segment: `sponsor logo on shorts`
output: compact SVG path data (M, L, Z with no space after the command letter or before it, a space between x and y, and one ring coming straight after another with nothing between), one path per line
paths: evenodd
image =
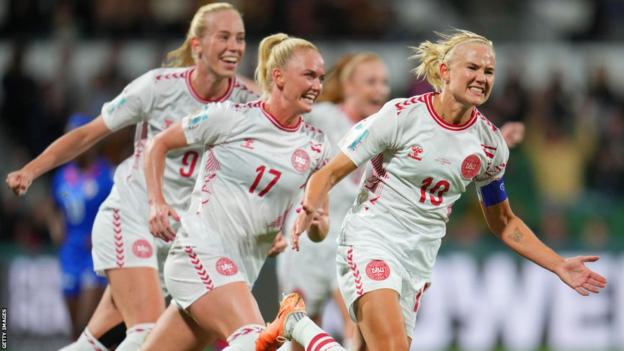
M291 161L292 165L297 172L302 173L308 170L310 166L310 157L307 152L302 149L299 149L295 150L291 157Z
M366 273L369 278L373 280L379 281L384 280L388 278L390 274L390 267L382 260L372 260L367 264L366 269Z
M461 173L464 178L470 180L476 176L480 172L481 162L479 158L476 154L472 154L465 158L462 163L461 168Z
M230 276L235 274L239 271L235 263L230 259L226 257L221 257L216 263L216 268L218 272L219 273L226 276Z
M153 249L152 246L147 240L143 239L138 239L140 240L137 240L133 243L132 250L135 256L141 258L147 258L151 257L153 253Z

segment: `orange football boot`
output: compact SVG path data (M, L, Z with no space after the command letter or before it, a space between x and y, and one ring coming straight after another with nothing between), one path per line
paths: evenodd
M288 339L285 335L285 324L288 318L292 313L301 312L306 312L303 298L297 292L292 292L284 297L281 302L277 316L273 322L269 323L264 331L259 334L256 343L256 351L275 351Z

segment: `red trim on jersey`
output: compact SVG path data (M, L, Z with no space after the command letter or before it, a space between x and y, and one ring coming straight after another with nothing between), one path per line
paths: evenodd
M433 107L433 96L438 94L436 93L430 93L426 95L426 100L425 100L427 108L434 121L444 128L453 131L459 131L467 129L475 123L477 119L477 111L474 107L470 117L470 119L466 123L458 125L454 124L451 124L447 122L437 114Z
M192 67L187 71L185 72L186 78L186 83L189 91L194 98L201 103L208 103L221 102L227 100L231 94L233 90L235 83L233 78L228 78L228 87L223 95L217 98L213 99L206 99L200 96L192 85L191 82L191 78L192 74L196 67Z
M297 132L303 120L300 116L297 122L294 126L286 126L279 122L278 119L269 112L268 112L266 108L266 105L263 101L260 106L261 110L266 117L271 121L273 125L282 130L289 132Z

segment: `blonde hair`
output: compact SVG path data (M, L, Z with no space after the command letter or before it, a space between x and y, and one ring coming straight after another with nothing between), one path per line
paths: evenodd
M456 29L449 34L435 32L441 38L436 42L424 41L417 47L410 48L415 53L409 58L418 60L421 63L411 71L419 78L425 78L434 89L439 92L442 88L443 84L439 71L440 64L444 63L448 64L449 59L452 55L453 50L460 45L469 42L479 42L488 45L494 51L493 43L488 39L478 34L465 30Z
M191 22L184 42L180 47L167 53L164 65L166 67L185 67L195 65L195 58L191 46L191 39L194 37L201 37L204 35L207 25L205 17L209 14L225 10L232 10L236 12L240 15L239 11L229 3L217 2L201 6L195 14Z
M255 78L265 97L271 92L272 76L273 69L280 67L284 67L296 49L303 48L313 49L318 52L317 47L307 40L295 37L291 37L283 33L278 33L266 37L260 42L258 52L258 58L257 67L255 71Z
M317 100L320 102L324 101L331 102L335 104L341 103L345 100L344 93L344 83L352 77L353 73L358 65L365 62L376 61L382 62L380 57L376 54L371 52L363 52L356 54L352 53L342 56L333 67L327 77L323 84L323 91Z

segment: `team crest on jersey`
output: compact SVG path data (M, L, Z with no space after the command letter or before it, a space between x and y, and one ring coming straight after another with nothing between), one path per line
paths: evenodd
M380 281L384 280L388 278L390 274L390 268L386 262L382 260L372 260L367 264L366 269L366 273L369 278L373 280Z
M132 250L135 256L141 258L149 258L153 255L153 250L152 246L147 240L143 239L139 239L134 242L132 246Z
M472 179L479 173L481 165L481 161L479 157L475 154L471 154L464 159L461 165L461 173L463 178L470 180Z
M174 122L173 120L166 118L164 120L164 129L166 129L170 127Z
M235 263L230 259L226 257L221 257L216 263L216 268L218 272L222 275L226 276L230 276L235 274L239 271Z
M416 160L422 160L422 155L424 151L423 147L421 145L417 144L413 146L411 146L410 154L409 152L408 157L409 157Z
M292 165L297 172L302 173L308 170L310 166L310 157L306 151L302 149L298 149L293 152L293 153L291 157L291 161Z

